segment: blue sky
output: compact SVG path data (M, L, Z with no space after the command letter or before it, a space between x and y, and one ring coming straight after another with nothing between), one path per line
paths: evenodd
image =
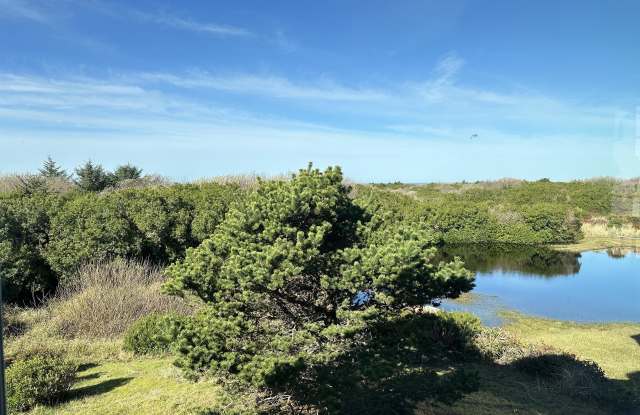
M573 179L600 176L632 177L640 175L640 49L637 44L640 34L640 3L634 0L602 1L271 1L208 2L204 1L0 0L0 171L5 173L35 170L48 154L70 169L89 158L111 168L126 161L179 180L235 173L277 174L304 167L309 160L320 166L340 164L350 178L361 181L444 181L494 179L499 177Z

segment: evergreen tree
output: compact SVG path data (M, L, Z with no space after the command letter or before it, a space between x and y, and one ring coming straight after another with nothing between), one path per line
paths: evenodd
M68 178L67 172L62 168L49 156L46 158L48 159L43 162L42 166L39 170L39 174L44 177L51 178Z
M165 291L178 295L197 295L206 305L179 334L176 347L180 357L177 364L191 373L212 370L259 387L290 392L307 382L311 388L332 381L316 379L325 376L316 369L346 367L335 360L356 348L375 350L372 338L380 336L397 351L400 340L398 331L375 328L398 324L403 312L448 297L455 297L473 287L473 277L458 258L449 263L436 260L437 240L432 233L418 224L389 221L386 213L357 205L349 196L350 188L344 185L340 168L330 168L323 172L310 167L286 181L263 181L241 207L231 210L221 225L198 247L188 251L185 259L169 267ZM369 367L343 371L337 378L346 373L369 373L369 378L354 381L353 385L392 378L420 369L411 368L412 360L393 352L378 357L368 356ZM416 326L429 333L434 331L425 324ZM352 413L344 407L331 413ZM426 354L424 342L415 349ZM426 335L411 329L415 338ZM341 387L336 386L335 393L341 393Z
M125 180L136 179L140 178L142 173L142 169L136 167L130 164L125 164L127 165L122 165L117 167L113 174L115 182L119 182Z
M113 184L113 176L108 172L99 164L95 164L90 160L81 166L75 169L75 173L77 177L75 181L76 185L82 190L87 191L100 191Z

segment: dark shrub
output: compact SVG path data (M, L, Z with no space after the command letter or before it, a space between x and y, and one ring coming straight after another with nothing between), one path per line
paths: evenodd
M622 411L633 407L639 403L631 391L609 381L601 367L596 362L580 359L571 353L562 352L543 346L531 350L528 355L517 360L512 364L515 368L539 379L560 392L580 399L591 400L610 408L614 408Z
M70 388L74 380L76 370L76 366L61 356L49 353L36 355L27 359L14 362L6 371L7 404L10 411L24 411L38 404L49 404L58 401Z
M13 195L0 198L0 275L3 285L3 299L6 301L24 303L31 302L33 298L53 290L57 283L57 279L43 255L44 247L48 239L50 216L50 212L58 205L59 197L45 193L38 193L29 196L21 195Z
M481 323L479 319L471 313L461 312L442 312L435 315L432 325L433 340L434 340L449 349L462 352L469 351L474 349L474 337L481 331Z
M77 177L75 181L76 185L83 191L95 192L100 191L114 184L114 177L99 164L95 164L88 160L85 164L76 168L75 173Z
M138 355L163 353L169 351L171 344L175 341L187 318L188 317L173 313L169 314L154 314L141 318L128 329L125 335L124 342L124 349Z
M596 378L604 378L604 373L600 367L594 362L578 360L575 356L567 353L563 353L555 352L541 348L530 355L515 361L514 366L521 371L529 375L549 379L557 379L562 377L566 369L580 367L592 376Z

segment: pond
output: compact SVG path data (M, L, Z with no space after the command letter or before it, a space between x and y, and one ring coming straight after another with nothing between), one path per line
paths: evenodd
M449 310L462 310L474 312L488 325L500 324L500 310L513 310L526 314L555 319L585 322L640 322L640 254L631 250L618 249L606 251L590 251L579 254L534 247L506 245L460 245L445 247L441 254L444 260L457 255L464 260L468 268L476 272L476 288L461 300L448 300L443 302L442 307Z

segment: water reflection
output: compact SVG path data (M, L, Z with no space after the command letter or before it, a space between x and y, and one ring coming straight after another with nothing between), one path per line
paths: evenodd
M640 253L640 247L613 247L606 250L609 257L617 259L626 257L627 255Z
M587 322L640 321L640 255L632 249L615 248L603 251L592 251L579 254L555 251L545 248L511 245L459 245L444 247L441 254L443 261L457 255L464 260L468 269L476 272L476 287L465 301L443 301L442 308L473 311L489 324L499 324L499 310L508 309L548 318Z
M462 258L468 269L480 273L508 272L537 277L552 277L573 275L579 273L581 265L579 260L581 255L576 253L556 251L548 248L525 245L503 244L461 244L459 245L448 245L443 247L440 254L443 260L448 261L457 256Z

